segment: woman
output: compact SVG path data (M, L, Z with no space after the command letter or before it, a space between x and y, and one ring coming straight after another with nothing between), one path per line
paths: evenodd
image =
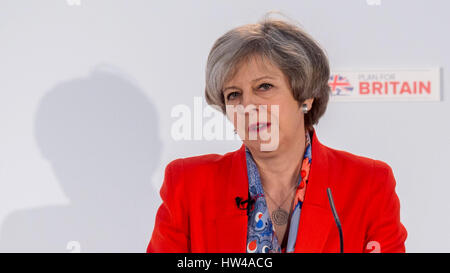
M230 30L215 42L207 61L205 94L208 104L218 106L233 124L243 143L240 149L223 155L211 154L174 160L167 165L163 184L160 191L163 202L157 212L154 230L146 252L339 252L342 242L344 252L404 252L407 232L400 221L399 200L395 191L395 181L392 170L386 163L330 148L320 143L313 126L325 112L330 94L328 82L330 72L327 57L316 42L297 26L283 21L266 18L258 24L249 24ZM342 228L343 242L340 241L340 232L335 222L327 193L329 187Z

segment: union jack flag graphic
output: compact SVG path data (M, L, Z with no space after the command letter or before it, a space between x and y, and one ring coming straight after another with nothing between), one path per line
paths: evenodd
M331 89L332 95L339 96L351 95L352 92L354 88L349 82L347 78L337 74L335 75L331 75L330 78L329 83L328 83Z

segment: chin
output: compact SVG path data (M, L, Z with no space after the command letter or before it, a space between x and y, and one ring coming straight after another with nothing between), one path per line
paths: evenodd
M279 141L278 145L277 143L273 143L272 144L270 140L267 141L258 139L256 140L249 140L243 141L245 145L254 151L258 151L261 153L268 154L272 154L277 153L280 149L281 145L281 141Z

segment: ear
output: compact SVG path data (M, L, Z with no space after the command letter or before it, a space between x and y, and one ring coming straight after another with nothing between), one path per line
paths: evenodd
M313 105L314 98L308 98L310 99L306 99L302 104L303 106L303 104L307 104L309 110L310 109L312 108L312 103Z

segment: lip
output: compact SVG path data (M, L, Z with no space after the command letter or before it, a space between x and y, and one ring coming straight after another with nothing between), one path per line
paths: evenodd
M271 123L269 122L264 122L260 123L259 122L249 125L249 131L252 132L256 131L257 132L264 130L270 127ZM261 126L259 129L260 124Z

